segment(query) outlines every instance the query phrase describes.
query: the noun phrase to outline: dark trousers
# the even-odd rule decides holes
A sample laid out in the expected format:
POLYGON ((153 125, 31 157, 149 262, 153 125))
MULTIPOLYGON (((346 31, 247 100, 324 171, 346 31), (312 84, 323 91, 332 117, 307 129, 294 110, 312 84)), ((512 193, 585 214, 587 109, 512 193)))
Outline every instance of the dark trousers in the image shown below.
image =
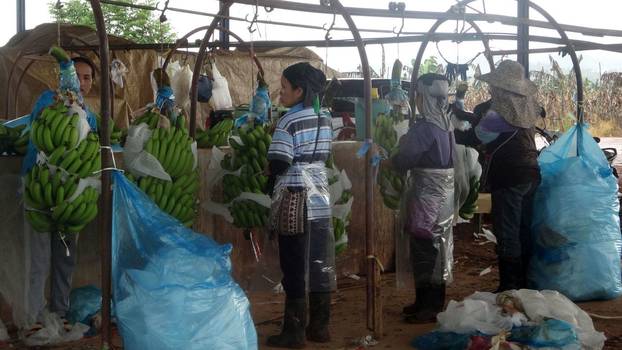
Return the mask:
POLYGON ((528 258, 532 253, 532 245, 531 228, 533 212, 533 204, 535 191, 538 186, 538 182, 516 185, 516 186, 494 190, 492 193, 492 204, 493 230, 498 242, 497 245, 497 255, 502 259, 528 258))
POLYGON ((330 252, 335 247, 330 247, 331 237, 330 218, 307 221, 305 233, 301 235, 278 235, 280 264, 283 275, 282 284, 288 298, 304 298, 306 294, 306 277, 308 266, 309 286, 309 292, 330 292, 335 273, 334 268, 329 260, 330 252))

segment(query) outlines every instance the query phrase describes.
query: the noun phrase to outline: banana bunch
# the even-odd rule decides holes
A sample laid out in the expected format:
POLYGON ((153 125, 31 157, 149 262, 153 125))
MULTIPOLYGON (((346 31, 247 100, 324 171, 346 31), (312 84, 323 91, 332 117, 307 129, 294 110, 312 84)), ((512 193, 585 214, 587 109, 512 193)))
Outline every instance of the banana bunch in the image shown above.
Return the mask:
POLYGON ((267 225, 269 216, 270 209, 262 206, 254 201, 246 200, 240 200, 233 203, 230 209, 232 215, 234 219, 234 226, 244 228, 259 227, 264 227, 267 225))
POLYGON ((77 113, 71 115, 67 115, 68 110, 62 101, 43 109, 39 117, 32 123, 31 134, 31 138, 36 148, 49 156, 60 147, 64 147, 69 150, 78 146, 79 136, 78 124, 80 119, 77 113))
MULTIPOLYGON (((233 150, 233 155, 229 154, 221 161, 221 167, 226 170, 233 172, 240 170, 240 177, 229 173, 223 178, 224 198, 225 203, 230 203, 243 192, 248 192, 260 194, 265 193, 268 178, 262 174, 268 163, 267 156, 267 151, 272 140, 270 135, 266 131, 264 126, 257 125, 254 127, 240 128, 238 132, 242 143, 238 143, 234 138, 230 138, 229 142, 233 150)), ((245 228, 258 227, 263 226, 268 221, 269 210, 251 201, 235 201, 230 208, 230 212, 234 218, 239 217, 233 223, 238 227, 245 228), (240 208, 248 209, 250 205, 257 210, 258 219, 252 219, 240 214, 240 208), (251 202, 255 204, 245 203, 251 202)))
POLYGON ((78 195, 70 201, 78 188, 79 178, 76 174, 68 175, 57 169, 53 170, 46 165, 35 165, 25 177, 25 203, 31 210, 26 211, 26 218, 37 232, 48 232, 59 231, 65 233, 78 233, 91 221, 97 216, 98 202, 99 193, 92 187, 87 187, 78 195))
POLYGON ((478 177, 473 177, 470 181, 470 189, 469 193, 465 202, 462 206, 459 211, 459 216, 464 219, 469 220, 473 218, 478 208, 477 201, 478 200, 480 183, 478 177))
POLYGON ((171 177, 172 181, 167 181, 148 176, 137 178, 126 172, 128 178, 139 186, 158 206, 161 210, 176 218, 186 226, 191 227, 197 214, 197 198, 200 182, 198 171, 194 169, 195 158, 192 149, 193 140, 188 134, 185 115, 179 113, 174 122, 171 122, 170 127, 161 127, 160 121, 163 115, 158 112, 156 108, 150 108, 141 116, 134 121, 133 126, 145 122, 153 132, 145 144, 144 151, 154 156, 162 166, 165 171, 171 177))
MULTIPOLYGON (((196 194, 199 188, 200 182, 199 176, 197 171, 192 171, 172 181, 167 181, 148 176, 140 178, 137 182, 138 186, 165 212, 181 221, 187 227, 191 227, 196 216, 197 205, 196 194)), ((136 180, 128 174, 129 179, 136 182, 136 180)))
POLYGON ((153 155, 160 163, 166 172, 173 178, 178 178, 185 174, 192 172, 194 164, 194 156, 191 146, 194 140, 178 128, 156 128, 151 136, 145 145, 145 151, 153 155))
POLYGON ((375 122, 375 126, 374 130, 373 137, 374 142, 384 149, 385 151, 390 152, 396 145, 398 141, 397 138, 397 133, 393 126, 394 126, 394 119, 384 113, 380 113, 377 117, 375 122))
MULTIPOLYGON (((380 113, 376 120, 373 138, 375 143, 379 145, 383 150, 388 158, 397 152, 398 147, 397 133, 393 125, 401 120, 394 112, 387 115, 380 113)), ((389 168, 381 167, 378 174, 380 190, 385 206, 393 210, 399 210, 400 195, 404 189, 405 177, 389 168)))
POLYGON ((17 154, 18 155, 22 155, 26 154, 27 150, 28 143, 30 138, 30 130, 24 131, 27 125, 21 125, 13 128, 5 126, 0 123, 0 155, 4 154, 9 155, 17 154))
POLYGON ((197 144, 199 148, 210 148, 214 146, 220 147, 227 145, 228 138, 231 131, 234 125, 233 119, 226 119, 216 124, 214 127, 207 130, 197 130, 197 144))
MULTIPOLYGON (((114 123, 112 119, 109 120, 109 125, 113 127, 110 128, 110 144, 122 144, 124 139, 126 135, 126 130, 120 128, 114 123)), ((99 114, 95 114, 98 130, 102 129, 101 128, 101 118, 99 114)))
POLYGON ((401 195, 405 189, 405 177, 391 169, 381 167, 378 176, 379 178, 380 190, 385 206, 393 210, 399 210, 401 195))
POLYGON ((161 114, 159 113, 154 109, 149 109, 148 111, 141 116, 133 121, 132 125, 138 125, 142 123, 144 123, 148 125, 150 129, 155 129, 158 125, 160 118, 161 114))
POLYGON ((351 213, 349 213, 345 221, 341 219, 336 217, 332 217, 332 224, 334 233, 335 245, 335 254, 339 254, 343 252, 347 249, 347 228, 351 220, 351 213), (344 241, 342 244, 342 240, 344 241))
POLYGON ((55 149, 48 158, 48 163, 63 169, 69 173, 78 175, 79 178, 84 178, 92 176, 97 170, 101 169, 101 158, 99 138, 97 134, 90 132, 85 139, 80 142, 76 148, 72 149, 63 145, 55 149))

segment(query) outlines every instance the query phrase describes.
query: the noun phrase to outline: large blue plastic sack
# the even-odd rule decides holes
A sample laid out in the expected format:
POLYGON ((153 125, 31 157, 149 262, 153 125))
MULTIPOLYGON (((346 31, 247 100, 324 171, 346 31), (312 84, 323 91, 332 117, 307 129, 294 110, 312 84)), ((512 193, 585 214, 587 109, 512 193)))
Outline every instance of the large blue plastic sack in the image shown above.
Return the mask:
POLYGON ((229 256, 232 248, 230 244, 219 245, 208 237, 194 232, 163 212, 139 189, 119 173, 115 173, 113 197, 113 229, 112 274, 115 310, 125 349, 199 349, 240 350, 257 348, 257 337, 249 309, 249 301, 241 289, 231 278, 231 265, 229 256))
POLYGON ((536 289, 546 289, 557 290, 574 301, 601 299, 612 299, 622 294, 620 263, 621 238, 619 216, 619 203, 617 197, 617 182, 602 151, 587 130, 587 126, 584 124, 573 127, 551 146, 543 150, 539 158, 542 177, 542 182, 536 193, 533 217, 533 234, 534 254, 530 264, 529 279, 536 289))
POLYGON ((468 348, 471 336, 476 335, 475 333, 471 334, 462 334, 451 332, 433 331, 417 337, 411 343, 412 347, 422 350, 463 350, 468 348))

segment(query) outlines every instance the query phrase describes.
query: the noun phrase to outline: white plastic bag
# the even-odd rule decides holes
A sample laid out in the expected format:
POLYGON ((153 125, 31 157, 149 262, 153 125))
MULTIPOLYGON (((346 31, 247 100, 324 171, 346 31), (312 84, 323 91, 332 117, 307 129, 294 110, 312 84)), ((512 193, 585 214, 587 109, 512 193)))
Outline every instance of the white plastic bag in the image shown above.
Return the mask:
POLYGON ((232 100, 229 89, 227 80, 219 71, 215 63, 212 63, 212 72, 214 80, 213 84, 212 95, 212 101, 215 110, 224 110, 232 108, 232 100))
POLYGON ((176 98, 176 102, 178 106, 181 106, 184 110, 189 111, 190 103, 190 93, 192 81, 192 77, 193 73, 188 64, 187 63, 184 67, 176 71, 173 75, 169 75, 171 82, 171 87, 176 98))
POLYGON ((111 80, 117 85, 121 88, 123 88, 124 84, 123 79, 128 71, 128 70, 122 61, 118 60, 119 59, 114 59, 111 63, 111 80))
MULTIPOLYGON (((147 124, 142 123, 136 126, 131 126, 128 131, 128 134, 124 148, 123 156, 126 167, 133 175, 138 177, 143 176, 152 176, 167 181, 171 181, 171 177, 164 169, 156 157, 143 150, 144 146, 151 136, 152 132, 147 124)), ((195 161, 196 164, 196 156, 195 161)))
POLYGON ((24 339, 24 343, 28 346, 39 346, 69 342, 81 339, 90 327, 86 325, 79 323, 74 324, 69 332, 65 332, 63 322, 59 316, 55 313, 51 313, 45 310, 43 316, 43 328, 30 336, 24 339))

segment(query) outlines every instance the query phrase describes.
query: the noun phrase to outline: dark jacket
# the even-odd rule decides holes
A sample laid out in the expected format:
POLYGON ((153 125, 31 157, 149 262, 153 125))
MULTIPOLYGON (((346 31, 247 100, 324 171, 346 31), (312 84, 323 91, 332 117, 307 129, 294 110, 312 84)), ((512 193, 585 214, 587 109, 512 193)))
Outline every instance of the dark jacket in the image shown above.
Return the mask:
POLYGON ((503 133, 494 141, 486 145, 487 173, 486 178, 487 184, 493 192, 497 189, 511 187, 515 185, 540 181, 540 171, 537 159, 538 153, 535 144, 535 131, 532 129, 524 129, 520 128, 515 133, 511 132, 503 133))

